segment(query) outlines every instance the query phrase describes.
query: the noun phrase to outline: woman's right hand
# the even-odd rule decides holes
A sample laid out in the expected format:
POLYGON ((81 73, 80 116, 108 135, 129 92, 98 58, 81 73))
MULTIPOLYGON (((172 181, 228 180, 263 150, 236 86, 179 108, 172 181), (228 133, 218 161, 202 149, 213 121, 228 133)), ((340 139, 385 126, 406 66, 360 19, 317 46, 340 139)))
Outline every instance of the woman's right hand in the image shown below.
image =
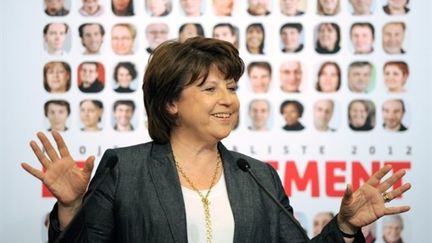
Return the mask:
POLYGON ((90 180, 95 158, 93 155, 86 159, 84 169, 79 168, 71 156, 65 143, 61 135, 57 132, 53 130, 52 135, 57 146, 58 152, 56 150, 52 145, 44 133, 38 131, 37 136, 41 142, 46 153, 44 153, 35 141, 31 141, 30 145, 34 153, 42 165, 45 169, 45 171, 37 169, 26 163, 21 164, 22 168, 35 177, 42 181, 45 186, 50 190, 53 195, 57 198, 59 206, 59 219, 61 225, 67 224, 71 217, 73 217, 74 213, 79 207, 86 191, 90 180))

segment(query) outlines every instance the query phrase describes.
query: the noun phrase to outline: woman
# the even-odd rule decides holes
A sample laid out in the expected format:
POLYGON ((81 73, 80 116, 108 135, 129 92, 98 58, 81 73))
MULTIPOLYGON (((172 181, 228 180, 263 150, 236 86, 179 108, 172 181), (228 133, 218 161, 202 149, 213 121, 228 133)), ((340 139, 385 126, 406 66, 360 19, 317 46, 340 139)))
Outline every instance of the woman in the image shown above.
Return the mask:
POLYGON ((203 27, 202 26, 200 23, 186 23, 182 25, 181 25, 179 29, 179 41, 182 42, 189 38, 199 36, 203 37, 205 36, 203 27))
POLYGON ((171 0, 145 0, 146 5, 146 9, 149 15, 153 17, 161 17, 166 16, 171 13, 172 5, 171 0))
POLYGON ((212 3, 215 16, 223 17, 224 16, 228 17, 232 15, 233 11, 234 5, 235 0, 212 0, 212 3))
POLYGON ((119 93, 130 93, 135 91, 135 89, 132 89, 131 86, 132 82, 137 78, 137 72, 134 64, 130 62, 121 62, 116 65, 116 66, 114 70, 114 74, 113 77, 117 86, 118 87, 113 90, 119 93))
POLYGON ((340 31, 339 26, 335 23, 322 23, 318 25, 316 46, 315 48, 316 52, 323 54, 332 54, 337 53, 340 49, 340 31))
POLYGON ((134 9, 133 0, 112 0, 112 5, 111 3, 112 11, 116 16, 133 16, 134 14, 134 9))
POLYGON ((408 13, 410 9, 408 8, 409 0, 388 0, 388 3, 384 6, 383 7, 384 12, 389 15, 404 15, 408 13))
POLYGON ((101 123, 103 112, 103 104, 101 101, 97 100, 91 100, 87 99, 80 102, 79 106, 80 112, 80 119, 84 127, 81 128, 81 131, 91 132, 98 131, 102 130, 99 126, 100 121, 101 123))
POLYGON ((409 70, 408 66, 405 62, 399 61, 392 61, 385 63, 383 70, 384 74, 384 82, 386 86, 388 91, 391 92, 398 93, 405 92, 405 85, 409 76, 409 70))
POLYGON ((264 54, 264 49, 265 31, 263 25, 260 23, 255 23, 249 25, 246 30, 246 47, 249 53, 252 54, 264 54))
POLYGON ((204 4, 202 0, 180 0, 179 2, 185 16, 192 17, 197 17, 202 15, 203 8, 204 4))
POLYGON ((299 131, 304 129, 304 126, 300 123, 299 119, 302 117, 303 111, 304 110, 303 106, 300 102, 293 100, 285 100, 280 106, 280 113, 283 117, 286 123, 286 124, 281 128, 287 131, 299 131))
POLYGON ((45 90, 51 93, 65 93, 70 89, 71 85, 71 70, 69 65, 65 62, 56 61, 52 61, 45 64, 43 72, 44 74, 44 81, 43 83, 45 90))
POLYGON ((352 130, 357 131, 368 131, 373 129, 374 127, 374 118, 373 105, 374 104, 369 101, 365 100, 353 100, 349 105, 348 110, 348 114, 349 126, 352 130))
POLYGON ((404 226, 403 220, 401 216, 399 215, 390 215, 392 216, 387 216, 383 218, 383 241, 386 243, 403 243, 402 234, 402 233, 404 226))
MULTIPOLYGON (((237 83, 244 71, 244 65, 236 48, 227 42, 209 38, 195 37, 182 42, 166 42, 157 48, 150 58, 144 78, 143 89, 144 104, 148 115, 149 133, 154 142, 106 151, 88 191, 95 191, 84 207, 84 214, 79 214, 66 238, 70 242, 185 242, 299 242, 304 240, 301 226, 297 226, 287 217, 293 213, 277 173, 272 167, 245 155, 228 150, 220 141, 228 136, 237 121, 240 105, 236 93, 237 83), (239 169, 237 162, 241 159, 248 160, 258 178, 278 199, 290 214, 283 214, 278 206, 263 194, 249 174, 239 169)), ((50 217, 50 240, 54 240, 69 222, 81 205, 91 174, 95 157, 91 156, 86 160, 84 170, 77 169, 59 132, 52 132, 59 149, 59 157, 44 133, 37 133, 47 151, 47 157, 33 140, 30 144, 40 162, 47 168, 45 173, 23 163, 22 168, 43 181, 57 199, 57 203, 50 217)), ((342 236, 362 238, 360 227, 374 221, 383 215, 403 212, 409 210, 408 206, 386 208, 384 202, 399 196, 410 188, 408 184, 382 194, 404 175, 404 170, 398 171, 382 183, 378 182, 392 167, 386 165, 355 193, 349 185, 342 201, 340 212, 314 241, 344 242, 342 236)))
POLYGON ((339 90, 341 83, 341 72, 339 67, 337 63, 333 62, 326 62, 321 65, 321 66, 318 72, 318 79, 316 85, 316 87, 317 91, 327 93, 335 92, 339 90))
POLYGON ((320 15, 329 16, 333 16, 340 12, 340 4, 339 0, 318 0, 317 3, 317 14, 320 15))
POLYGON ((104 12, 104 8, 101 4, 99 0, 82 0, 82 6, 79 10, 79 13, 83 16, 95 16, 93 17, 101 16, 104 12))

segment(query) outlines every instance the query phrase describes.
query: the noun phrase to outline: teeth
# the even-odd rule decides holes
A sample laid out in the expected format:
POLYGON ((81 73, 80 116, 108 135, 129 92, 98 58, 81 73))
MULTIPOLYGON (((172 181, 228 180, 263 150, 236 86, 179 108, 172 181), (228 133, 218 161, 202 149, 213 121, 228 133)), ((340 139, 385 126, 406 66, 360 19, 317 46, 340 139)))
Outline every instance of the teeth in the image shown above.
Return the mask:
POLYGON ((216 113, 212 115, 216 117, 219 118, 229 118, 231 115, 231 113, 216 113))

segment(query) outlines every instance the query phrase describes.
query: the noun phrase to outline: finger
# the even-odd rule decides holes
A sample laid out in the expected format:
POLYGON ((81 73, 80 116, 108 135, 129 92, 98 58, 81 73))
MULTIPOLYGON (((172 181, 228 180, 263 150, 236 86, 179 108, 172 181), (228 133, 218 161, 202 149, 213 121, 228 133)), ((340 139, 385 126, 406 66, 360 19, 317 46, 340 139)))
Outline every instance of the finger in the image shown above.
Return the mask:
POLYGON ((406 212, 410 210, 410 207, 408 206, 400 206, 396 207, 389 207, 385 208, 385 212, 384 210, 385 215, 399 214, 400 213, 406 212))
POLYGON ((352 186, 349 184, 348 184, 344 192, 343 198, 342 199, 342 203, 345 204, 349 204, 351 202, 353 193, 352 186))
POLYGON ((21 167, 29 173, 40 180, 43 181, 44 174, 43 172, 39 170, 34 168, 26 163, 21 163, 21 167))
POLYGON ((31 141, 30 144, 30 146, 41 164, 46 168, 49 168, 51 166, 51 162, 46 156, 40 148, 36 143, 35 141, 31 141))
POLYGON ((390 171, 392 167, 389 165, 384 165, 383 167, 371 176, 367 183, 375 187, 379 184, 382 178, 390 171))
POLYGON ((49 157, 53 162, 59 159, 57 152, 55 150, 48 139, 43 132, 39 132, 38 131, 37 136, 40 140, 42 142, 43 146, 44 147, 46 152, 49 157))
POLYGON ((62 158, 63 157, 70 157, 70 154, 68 148, 59 132, 55 131, 52 131, 52 135, 57 145, 57 147, 62 158))
POLYGON ((409 183, 407 183, 403 185, 392 191, 386 193, 386 194, 390 201, 398 197, 404 193, 411 188, 411 184, 409 183))
POLYGON ((404 170, 399 170, 390 177, 388 178, 383 182, 379 185, 377 189, 381 192, 385 192, 386 191, 391 187, 398 181, 406 174, 406 171, 404 170))
POLYGON ((89 156, 85 162, 85 165, 83 169, 83 172, 89 175, 91 175, 92 170, 93 170, 95 158, 94 156, 90 156, 90 158, 89 156))

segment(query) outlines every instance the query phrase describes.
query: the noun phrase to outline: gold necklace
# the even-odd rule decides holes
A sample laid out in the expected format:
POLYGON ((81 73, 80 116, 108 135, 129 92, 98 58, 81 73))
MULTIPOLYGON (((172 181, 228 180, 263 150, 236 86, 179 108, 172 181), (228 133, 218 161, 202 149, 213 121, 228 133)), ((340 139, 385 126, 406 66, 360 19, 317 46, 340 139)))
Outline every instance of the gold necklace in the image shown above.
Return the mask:
POLYGON ((207 243, 212 243, 213 238, 212 231, 212 225, 211 221, 210 208, 209 209, 210 202, 208 198, 209 195, 216 181, 217 174, 219 169, 221 165, 221 158, 219 153, 218 151, 217 158, 217 162, 216 166, 215 171, 212 178, 210 187, 205 196, 198 190, 192 182, 190 178, 188 177, 180 166, 177 160, 175 158, 175 163, 178 170, 182 176, 188 183, 192 188, 193 190, 197 192, 201 199, 203 206, 205 218, 206 234, 207 243))

